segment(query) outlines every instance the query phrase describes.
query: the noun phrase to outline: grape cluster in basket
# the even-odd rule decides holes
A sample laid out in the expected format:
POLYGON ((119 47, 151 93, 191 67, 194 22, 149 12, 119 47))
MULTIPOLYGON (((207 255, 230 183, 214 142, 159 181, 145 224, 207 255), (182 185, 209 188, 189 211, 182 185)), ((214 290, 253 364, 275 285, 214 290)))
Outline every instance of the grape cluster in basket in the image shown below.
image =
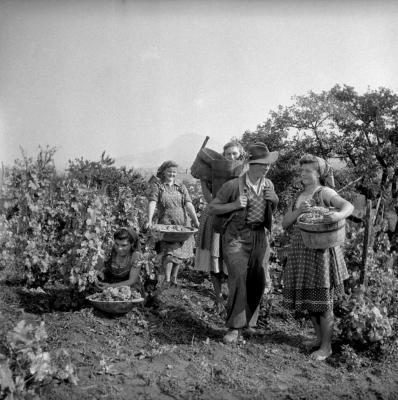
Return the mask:
POLYGON ((183 226, 179 225, 169 225, 157 224, 159 225, 155 225, 155 229, 160 231, 167 232, 183 232, 188 230, 183 226))
POLYGON ((305 223, 312 224, 322 223, 325 216, 330 214, 330 210, 328 208, 319 206, 312 206, 310 211, 303 214, 299 216, 299 222, 305 223))
POLYGON ((95 294, 92 298, 92 300, 105 301, 111 302, 114 301, 127 301, 135 299, 139 299, 143 296, 136 290, 131 290, 131 288, 127 286, 122 286, 120 287, 111 287, 105 288, 102 292, 95 294))

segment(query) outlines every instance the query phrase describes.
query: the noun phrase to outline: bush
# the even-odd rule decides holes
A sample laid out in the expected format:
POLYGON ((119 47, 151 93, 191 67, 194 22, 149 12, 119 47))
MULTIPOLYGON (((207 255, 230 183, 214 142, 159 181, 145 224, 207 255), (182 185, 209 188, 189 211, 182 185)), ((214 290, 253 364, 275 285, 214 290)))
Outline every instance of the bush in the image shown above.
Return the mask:
POLYGON ((6 334, 5 341, 3 345, 3 354, 0 353, 0 398, 7 398, 24 399, 28 395, 34 398, 38 388, 41 384, 49 382, 53 378, 77 384, 77 378, 74 365, 70 362, 69 355, 63 348, 52 354, 44 350, 45 342, 47 338, 44 322, 39 325, 34 325, 28 324, 22 319, 14 328, 6 334))
MULTIPOLYGON (((144 222, 146 214, 146 202, 142 177, 108 165, 110 161, 103 156, 100 164, 106 164, 96 171, 96 184, 91 178, 86 181, 73 168, 67 176, 59 177, 53 166, 54 149, 41 149, 36 160, 25 157, 10 169, 4 184, 5 189, 3 195, 8 201, 3 202, 4 216, 0 221, 0 241, 3 245, 0 255, 0 265, 7 269, 10 275, 17 273, 30 286, 35 287, 56 282, 66 282, 82 291, 97 280, 97 272, 95 268, 99 257, 104 257, 111 244, 114 231, 121 226, 131 227, 139 231, 144 222), (106 187, 98 184, 106 182, 106 187)), ((89 165, 92 173, 98 164, 82 161, 81 165, 89 165)))
POLYGON ((358 230, 356 234, 352 228, 348 228, 347 243, 345 247, 350 275, 347 287, 347 294, 339 305, 343 315, 337 321, 337 327, 341 340, 357 349, 363 350, 370 349, 376 353, 390 345, 398 336, 398 279, 397 272, 394 268, 394 260, 397 256, 390 251, 390 244, 382 224, 375 227, 375 242, 369 250, 366 275, 367 279, 366 287, 360 284, 360 277, 359 268, 361 263, 363 236, 363 229, 358 230))

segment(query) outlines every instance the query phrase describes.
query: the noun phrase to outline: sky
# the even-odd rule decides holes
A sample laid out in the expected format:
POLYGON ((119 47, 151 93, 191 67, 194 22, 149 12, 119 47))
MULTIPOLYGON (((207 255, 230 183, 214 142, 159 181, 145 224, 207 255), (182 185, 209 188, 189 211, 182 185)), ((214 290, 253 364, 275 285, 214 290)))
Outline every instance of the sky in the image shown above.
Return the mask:
POLYGON ((59 166, 66 165, 68 159, 81 158, 98 159, 103 150, 114 158, 162 147, 181 135, 193 133, 208 136, 218 143, 224 143, 232 137, 239 137, 265 120, 269 111, 291 103, 291 96, 331 89, 337 83, 351 85, 359 92, 384 86, 398 93, 398 2, 390 1, 242 1, 169 1, 124 1, 0 0, 0 161, 8 165, 21 156, 20 147, 29 155, 35 156, 39 145, 57 146, 56 161, 59 166))

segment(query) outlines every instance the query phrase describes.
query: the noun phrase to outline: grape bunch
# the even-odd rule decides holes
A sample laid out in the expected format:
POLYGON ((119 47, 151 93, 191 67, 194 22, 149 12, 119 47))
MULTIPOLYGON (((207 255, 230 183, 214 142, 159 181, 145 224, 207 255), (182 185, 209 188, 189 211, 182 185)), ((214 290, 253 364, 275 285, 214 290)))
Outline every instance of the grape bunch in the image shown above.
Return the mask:
POLYGON ((328 208, 319 206, 313 206, 310 211, 303 214, 299 216, 299 222, 305 223, 312 224, 322 223, 325 215, 327 215, 331 212, 328 208))
POLYGON ((95 294, 92 298, 93 300, 106 301, 110 302, 115 301, 126 301, 134 299, 139 299, 143 296, 136 290, 131 290, 131 288, 127 286, 121 286, 119 287, 110 287, 106 288, 100 293, 95 294))
POLYGON ((188 230, 183 226, 179 225, 173 225, 157 224, 155 227, 156 230, 163 232, 183 232, 188 230))

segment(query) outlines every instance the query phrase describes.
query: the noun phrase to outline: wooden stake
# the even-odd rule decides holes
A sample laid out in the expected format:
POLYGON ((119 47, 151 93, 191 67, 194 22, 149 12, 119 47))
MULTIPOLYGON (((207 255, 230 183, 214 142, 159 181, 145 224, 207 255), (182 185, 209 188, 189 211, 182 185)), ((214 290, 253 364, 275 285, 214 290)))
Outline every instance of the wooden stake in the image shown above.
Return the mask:
POLYGON ((207 136, 206 137, 201 147, 202 150, 206 145, 208 141, 210 138, 211 137, 207 136))
POLYGON ((367 203, 365 221, 365 228, 363 245, 362 262, 362 268, 360 278, 360 283, 363 284, 366 289, 367 285, 367 266, 368 250, 371 244, 372 226, 372 217, 371 215, 372 201, 368 199, 367 203))
POLYGON ((359 181, 364 177, 362 176, 358 178, 353 181, 350 182, 346 185, 337 191, 337 193, 339 193, 344 190, 348 187, 355 183, 359 181))
POLYGON ((376 222, 380 206, 382 198, 382 196, 380 196, 377 202, 375 213, 373 217, 372 225, 374 225, 376 222))

